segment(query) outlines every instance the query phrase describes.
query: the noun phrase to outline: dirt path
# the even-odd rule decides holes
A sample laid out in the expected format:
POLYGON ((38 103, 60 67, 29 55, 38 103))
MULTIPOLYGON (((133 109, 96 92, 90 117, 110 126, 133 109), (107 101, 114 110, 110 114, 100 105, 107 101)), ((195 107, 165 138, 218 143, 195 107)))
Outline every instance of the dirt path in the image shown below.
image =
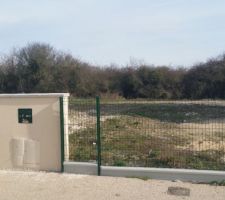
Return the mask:
POLYGON ((123 200, 172 200, 170 199, 176 200, 183 199, 198 200, 202 199, 207 200, 225 200, 225 187, 202 185, 186 183, 165 181, 151 180, 146 181, 134 178, 125 178, 103 177, 78 175, 50 173, 36 172, 1 171, 0 172, 0 199, 3 200, 59 200, 70 200, 74 199, 79 200, 123 200), (190 197, 184 197, 168 195, 167 190, 169 186, 177 186, 189 188, 191 191, 190 197))

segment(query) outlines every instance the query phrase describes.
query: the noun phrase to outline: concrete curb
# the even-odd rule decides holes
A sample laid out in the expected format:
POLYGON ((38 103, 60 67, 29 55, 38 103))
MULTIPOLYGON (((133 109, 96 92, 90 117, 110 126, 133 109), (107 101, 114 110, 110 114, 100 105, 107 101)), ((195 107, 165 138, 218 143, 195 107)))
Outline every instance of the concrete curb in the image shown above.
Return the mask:
MULTIPOLYGON (((204 182, 206 183, 214 181, 220 181, 225 180, 225 173, 224 171, 202 170, 180 169, 157 168, 130 167, 118 167, 102 166, 101 169, 101 175, 103 176, 126 177, 149 177, 150 179, 169 180, 176 180, 196 182, 204 182)), ((93 175, 97 175, 97 166, 95 163, 73 162, 64 162, 64 172, 69 173, 84 174, 93 175)))
POLYGON ((84 174, 93 175, 97 175, 97 164, 93 163, 77 162, 64 162, 64 172, 67 173, 84 174))
POLYGON ((200 170, 179 169, 155 168, 146 168, 136 167, 132 168, 126 167, 102 167, 102 175, 105 176, 113 176, 130 177, 134 176, 135 177, 148 177, 152 179, 169 180, 177 180, 186 181, 199 182, 203 182, 220 181, 225 180, 225 172, 220 171, 200 170))

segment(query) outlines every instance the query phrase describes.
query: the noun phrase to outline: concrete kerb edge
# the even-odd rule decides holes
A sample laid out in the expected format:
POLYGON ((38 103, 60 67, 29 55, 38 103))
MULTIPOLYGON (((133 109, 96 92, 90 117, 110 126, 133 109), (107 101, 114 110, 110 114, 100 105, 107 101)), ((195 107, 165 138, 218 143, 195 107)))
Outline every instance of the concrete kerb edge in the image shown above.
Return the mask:
POLYGON ((48 97, 46 98, 53 97, 68 97, 71 95, 68 93, 18 93, 14 94, 0 94, 0 98, 43 98, 48 97))
MULTIPOLYGON (((130 167, 120 167, 102 166, 101 168, 102 176, 126 177, 147 177, 151 179, 168 180, 177 180, 184 181, 199 182, 203 182, 208 183, 214 181, 221 181, 225 180, 225 172, 221 171, 202 170, 182 169, 155 168, 130 167)), ((84 174, 93 175, 97 175, 97 164, 93 163, 75 162, 64 162, 64 172, 67 173, 84 174)))

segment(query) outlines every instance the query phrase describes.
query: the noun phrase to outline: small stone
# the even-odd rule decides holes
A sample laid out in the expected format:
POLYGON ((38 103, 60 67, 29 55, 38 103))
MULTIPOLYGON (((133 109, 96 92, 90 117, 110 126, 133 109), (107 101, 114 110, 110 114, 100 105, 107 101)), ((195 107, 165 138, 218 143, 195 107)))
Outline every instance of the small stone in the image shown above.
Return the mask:
POLYGON ((190 189, 181 187, 169 187, 167 193, 171 195, 182 196, 190 196, 190 189))

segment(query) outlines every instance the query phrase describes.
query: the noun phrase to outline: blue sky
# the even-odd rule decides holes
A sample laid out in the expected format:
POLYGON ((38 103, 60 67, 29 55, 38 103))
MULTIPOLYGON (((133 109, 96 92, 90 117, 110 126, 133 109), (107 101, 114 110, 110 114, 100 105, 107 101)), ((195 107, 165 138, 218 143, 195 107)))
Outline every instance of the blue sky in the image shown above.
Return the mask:
POLYGON ((58 49, 71 53, 75 56, 85 61, 95 64, 105 65, 115 63, 120 65, 124 65, 136 59, 149 64, 178 66, 180 65, 189 66, 193 64, 221 54, 225 52, 225 0, 37 0, 8 0, 6 1, 0 0, 0 54, 6 54, 14 47, 21 47, 30 42, 46 42, 58 49))

